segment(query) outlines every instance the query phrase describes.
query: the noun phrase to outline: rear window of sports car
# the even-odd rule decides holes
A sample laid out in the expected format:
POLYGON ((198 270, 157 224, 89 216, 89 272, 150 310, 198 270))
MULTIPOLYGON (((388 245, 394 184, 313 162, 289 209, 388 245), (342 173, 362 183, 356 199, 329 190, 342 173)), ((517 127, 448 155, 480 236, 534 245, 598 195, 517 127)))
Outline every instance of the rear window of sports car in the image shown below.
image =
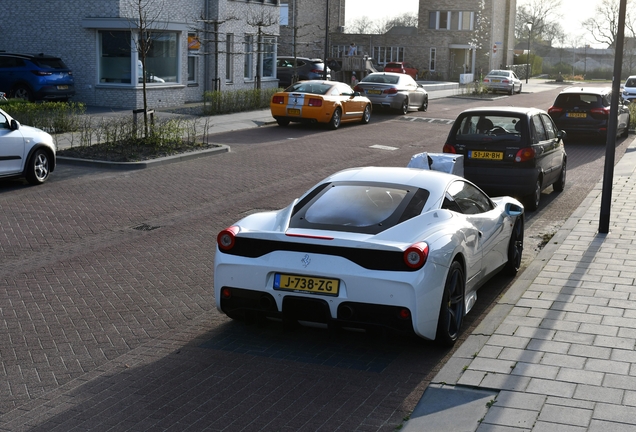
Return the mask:
POLYGON ((285 92, 300 93, 308 93, 321 95, 325 95, 333 86, 333 84, 312 83, 308 82, 300 82, 291 86, 285 90, 285 92))
POLYGON ((420 214, 429 195, 427 190, 388 184, 331 183, 319 186, 296 206, 290 224, 290 228, 302 228, 330 230, 376 234, 420 214))

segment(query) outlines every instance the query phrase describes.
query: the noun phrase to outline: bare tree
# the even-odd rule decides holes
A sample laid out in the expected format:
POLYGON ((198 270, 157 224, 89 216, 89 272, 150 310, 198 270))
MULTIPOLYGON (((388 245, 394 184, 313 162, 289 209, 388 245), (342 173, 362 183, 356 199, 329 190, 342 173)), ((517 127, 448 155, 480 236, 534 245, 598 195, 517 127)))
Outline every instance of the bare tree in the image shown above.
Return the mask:
POLYGON ((369 18, 369 17, 365 15, 355 19, 347 25, 347 32, 357 34, 368 34, 372 33, 374 26, 374 21, 369 18))
POLYGON ((565 37, 562 27, 559 23, 560 15, 558 12, 561 5, 561 0, 532 0, 531 2, 518 8, 517 10, 515 24, 515 35, 518 40, 526 40, 531 39, 535 41, 543 41, 551 45, 556 41, 563 41, 565 37), (528 29, 528 22, 530 27, 528 29))
MULTIPOLYGON (((612 48, 616 46, 616 40, 618 32, 619 12, 619 0, 602 0, 597 5, 593 16, 582 23, 583 27, 587 30, 594 40, 599 43, 607 44, 608 48, 612 48)), ((627 0, 627 12, 625 18, 625 34, 633 37, 635 35, 633 18, 629 15, 631 1, 627 0)))
POLYGON ((260 69, 263 44, 263 36, 274 35, 274 33, 266 33, 263 28, 269 28, 272 26, 278 25, 279 19, 278 15, 268 10, 267 11, 262 9, 261 11, 249 13, 246 21, 249 26, 257 28, 257 41, 256 39, 257 49, 256 76, 255 84, 257 89, 261 89, 261 67, 260 69))
POLYGON ((403 14, 396 16, 392 18, 386 18, 378 20, 374 23, 373 29, 374 29, 373 33, 382 34, 387 32, 393 27, 401 26, 412 27, 417 27, 418 23, 418 19, 417 14, 413 13, 403 13, 403 14))
POLYGON ((129 21, 132 33, 133 44, 138 54, 138 59, 141 64, 141 79, 142 83, 143 103, 144 133, 144 137, 149 137, 148 112, 147 89, 147 80, 149 76, 146 67, 146 60, 148 55, 152 48, 156 31, 164 30, 166 25, 160 19, 164 16, 164 12, 166 8, 166 0, 128 0, 129 12, 131 16, 129 21))

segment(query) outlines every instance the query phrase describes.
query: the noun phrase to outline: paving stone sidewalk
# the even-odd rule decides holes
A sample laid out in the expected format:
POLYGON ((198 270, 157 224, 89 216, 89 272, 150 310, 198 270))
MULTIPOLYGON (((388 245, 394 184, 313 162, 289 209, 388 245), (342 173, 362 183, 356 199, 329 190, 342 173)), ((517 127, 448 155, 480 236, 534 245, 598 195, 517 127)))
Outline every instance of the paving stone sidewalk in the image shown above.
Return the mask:
POLYGON ((602 191, 602 180, 595 188, 524 274, 504 296, 493 311, 433 380, 403 431, 549 432, 564 431, 571 432, 636 431, 636 250, 634 246, 636 238, 636 144, 632 142, 626 153, 616 166, 614 173, 609 235, 598 233, 602 191))

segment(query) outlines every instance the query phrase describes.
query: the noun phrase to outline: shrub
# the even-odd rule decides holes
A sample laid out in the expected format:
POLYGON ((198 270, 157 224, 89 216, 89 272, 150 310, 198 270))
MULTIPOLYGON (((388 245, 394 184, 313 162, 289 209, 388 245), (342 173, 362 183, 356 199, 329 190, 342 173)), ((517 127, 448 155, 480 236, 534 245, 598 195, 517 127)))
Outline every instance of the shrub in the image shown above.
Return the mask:
POLYGON ((204 97, 204 106, 203 115, 213 115, 268 108, 273 94, 282 89, 252 89, 250 90, 220 91, 205 92, 204 97))
POLYGON ((34 103, 18 99, 8 99, 10 100, 0 102, 0 107, 21 123, 41 129, 53 134, 75 131, 79 129, 81 122, 80 117, 85 111, 85 105, 81 103, 69 102, 50 102, 34 103))

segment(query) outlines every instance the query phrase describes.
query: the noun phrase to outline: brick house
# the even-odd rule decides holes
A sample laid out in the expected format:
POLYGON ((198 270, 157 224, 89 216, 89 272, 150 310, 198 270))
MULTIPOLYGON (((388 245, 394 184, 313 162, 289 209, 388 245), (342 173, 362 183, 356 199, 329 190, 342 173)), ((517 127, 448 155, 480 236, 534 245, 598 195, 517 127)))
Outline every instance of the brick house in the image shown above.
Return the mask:
POLYGON ((331 56, 336 57, 341 56, 344 48, 353 42, 358 46, 358 55, 366 55, 372 58, 375 65, 380 69, 387 63, 393 61, 402 61, 410 63, 422 73, 422 79, 439 79, 451 81, 470 81, 492 69, 503 68, 513 63, 514 51, 514 26, 517 0, 419 0, 418 27, 394 27, 384 34, 367 34, 363 35, 334 33, 331 36, 331 56))
MULTIPOLYGON (((278 54, 282 56, 293 56, 295 50, 295 55, 299 57, 323 58, 325 51, 324 46, 325 42, 327 18, 326 14, 327 0, 280 0, 281 11, 280 34, 278 49, 278 54)), ((329 0, 329 34, 342 33, 344 29, 345 19, 345 6, 346 0, 329 0)))
MULTIPOLYGON (((263 88, 277 87, 275 63, 278 36, 279 0, 143 0, 144 12, 147 17, 152 43, 146 58, 146 79, 149 106, 155 108, 178 105, 191 101, 201 101, 205 90, 254 88, 258 80, 263 88)), ((12 3, 10 15, 0 23, 0 49, 11 52, 42 53, 60 56, 73 71, 76 88, 75 100, 89 105, 135 109, 143 106, 142 83, 143 79, 138 50, 139 14, 134 7, 138 0, 70 0, 63 2, 45 2, 23 1, 12 3), (25 21, 36 22, 37 31, 33 31, 33 25, 27 25, 25 21)))

